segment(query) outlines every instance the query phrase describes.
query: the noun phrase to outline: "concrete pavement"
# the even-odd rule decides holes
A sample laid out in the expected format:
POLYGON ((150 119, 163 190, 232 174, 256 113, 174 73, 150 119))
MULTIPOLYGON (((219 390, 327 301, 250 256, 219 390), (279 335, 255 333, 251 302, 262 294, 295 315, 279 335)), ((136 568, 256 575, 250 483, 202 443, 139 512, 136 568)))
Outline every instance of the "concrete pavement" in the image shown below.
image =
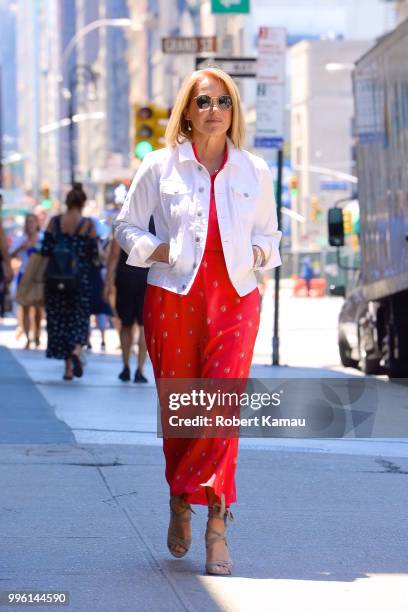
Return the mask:
POLYGON ((187 557, 178 561, 168 554, 165 543, 168 520, 168 496, 160 441, 152 445, 153 431, 143 434, 143 427, 151 428, 152 389, 117 383, 118 357, 90 355, 85 377, 72 384, 61 381, 61 363, 45 360, 42 353, 0 350, 2 435, 0 447, 0 476, 2 496, 0 530, 1 547, 0 562, 1 589, 69 590, 70 610, 103 612, 205 610, 289 612, 362 612, 400 612, 408 608, 406 541, 408 534, 406 519, 408 456, 380 455, 373 446, 370 453, 357 455, 319 449, 246 447, 242 439, 237 472, 238 504, 233 508, 235 519, 229 529, 229 542, 235 565, 233 578, 204 576, 204 550, 205 508, 196 507, 197 515, 193 515, 193 545, 187 557), (111 429, 116 419, 121 431, 99 431, 111 429), (126 418, 130 432, 123 431, 126 418))
POLYGON ((83 612, 93 609, 99 612, 207 610, 298 612, 342 611, 401 612, 407 609, 406 513, 408 460, 398 461, 399 473, 367 457, 334 456, 330 457, 307 453, 267 453, 260 455, 258 451, 241 451, 237 477, 239 502, 234 510, 235 519, 229 529, 229 541, 235 564, 234 576, 227 578, 203 576, 203 535, 205 523, 204 508, 196 508, 198 514, 193 516, 193 545, 187 556, 181 560, 172 559, 166 550, 165 538, 168 521, 167 494, 162 475, 163 459, 159 448, 133 445, 61 445, 0 445, 0 471, 3 491, 8 491, 2 503, 0 576, 2 589, 69 590, 71 600, 69 609, 83 612))

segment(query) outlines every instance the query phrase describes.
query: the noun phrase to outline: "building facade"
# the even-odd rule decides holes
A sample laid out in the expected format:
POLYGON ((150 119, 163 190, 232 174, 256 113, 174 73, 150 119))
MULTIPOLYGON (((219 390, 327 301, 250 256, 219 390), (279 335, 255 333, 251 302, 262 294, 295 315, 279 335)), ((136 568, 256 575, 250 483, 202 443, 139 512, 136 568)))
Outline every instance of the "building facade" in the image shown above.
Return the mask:
POLYGON ((352 195, 353 183, 346 177, 355 173, 353 121, 354 114, 351 73, 354 63, 370 46, 369 42, 347 41, 304 41, 293 46, 290 52, 291 74, 291 160, 298 179, 298 194, 291 207, 306 219, 304 223, 292 222, 292 248, 294 252, 304 251, 306 244, 311 251, 318 250, 327 244, 327 209, 334 201, 352 195))
MULTIPOLYGON (((250 15, 212 15, 210 0, 44 0, 14 0, 17 38, 17 105, 7 102, 7 108, 18 107, 18 150, 23 156, 23 184, 25 189, 39 195, 44 184, 48 184, 54 197, 62 199, 70 181, 70 152, 72 148, 69 137, 67 91, 77 79, 72 93, 75 119, 74 144, 75 177, 85 183, 91 196, 96 194, 103 205, 103 185, 129 175, 133 163, 134 104, 151 101, 163 106, 172 106, 184 77, 195 68, 195 55, 174 55, 162 53, 161 39, 165 36, 218 36, 218 56, 255 56, 259 25, 287 27, 289 45, 300 39, 337 39, 351 42, 355 39, 370 39, 393 27, 397 18, 394 4, 377 0, 331 0, 316 0, 312 5, 301 0, 252 0, 250 15), (68 58, 63 54, 71 40, 89 24, 102 19, 129 19, 136 27, 100 27, 79 38, 68 58), (85 65, 96 75, 94 85, 77 74, 85 65), (370 20, 363 18, 369 12, 370 20)), ((241 80, 237 82, 242 95, 247 121, 247 148, 252 148, 255 125, 255 79, 241 80)), ((291 100, 290 87, 295 84, 288 61, 287 115, 289 120, 291 100)), ((288 121, 287 142, 290 138, 289 124, 295 130, 295 121, 288 121)), ((0 9, 12 2, 0 0, 0 9)), ((403 3, 399 3, 399 19, 403 13, 403 3)))
POLYGON ((90 195, 97 200, 99 209, 104 208, 106 187, 114 182, 129 177, 129 157, 130 151, 129 128, 130 115, 129 110, 129 70, 128 27, 114 25, 121 19, 124 23, 129 15, 127 0, 101 0, 92 4, 84 0, 76 0, 76 31, 80 32, 90 24, 100 21, 101 26, 80 38, 77 47, 77 89, 76 93, 77 111, 81 119, 76 128, 77 140, 76 146, 77 160, 76 176, 87 188, 90 195))
POLYGON ((17 93, 16 80, 17 76, 16 69, 16 5, 9 0, 0 0, 0 21, 1 25, 0 50, 0 132, 1 142, 0 153, 3 161, 2 168, 3 189, 8 190, 19 188, 21 184, 21 155, 18 148, 17 133, 17 93))
POLYGON ((37 198, 39 192, 41 179, 40 166, 40 73, 40 22, 41 10, 40 3, 38 1, 28 3, 24 12, 20 2, 17 6, 16 19, 17 47, 17 104, 18 148, 22 155, 23 183, 24 190, 37 198))
POLYGON ((129 165, 129 103, 128 42, 125 24, 123 28, 106 26, 85 32, 88 25, 102 19, 115 20, 128 18, 127 0, 101 0, 97 2, 82 0, 33 0, 28 3, 20 0, 17 5, 17 84, 19 149, 23 155, 24 189, 40 199, 43 188, 48 187, 52 197, 62 201, 70 184, 70 156, 74 153, 75 179, 83 182, 91 197, 96 196, 103 207, 103 186, 111 177, 106 175, 111 168, 126 170, 129 165), (70 97, 72 103, 74 124, 73 143, 70 138, 69 119, 70 97), (70 53, 65 53, 74 36, 77 40, 70 53), (93 80, 88 78, 90 74, 94 75, 93 80))

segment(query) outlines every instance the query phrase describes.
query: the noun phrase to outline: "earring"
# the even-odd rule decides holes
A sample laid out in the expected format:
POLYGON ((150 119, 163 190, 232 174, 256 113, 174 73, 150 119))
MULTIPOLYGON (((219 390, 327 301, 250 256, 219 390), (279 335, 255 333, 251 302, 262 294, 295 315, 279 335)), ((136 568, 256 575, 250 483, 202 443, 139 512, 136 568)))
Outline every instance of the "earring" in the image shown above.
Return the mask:
POLYGON ((190 120, 187 120, 187 127, 188 131, 191 131, 192 129, 190 120))

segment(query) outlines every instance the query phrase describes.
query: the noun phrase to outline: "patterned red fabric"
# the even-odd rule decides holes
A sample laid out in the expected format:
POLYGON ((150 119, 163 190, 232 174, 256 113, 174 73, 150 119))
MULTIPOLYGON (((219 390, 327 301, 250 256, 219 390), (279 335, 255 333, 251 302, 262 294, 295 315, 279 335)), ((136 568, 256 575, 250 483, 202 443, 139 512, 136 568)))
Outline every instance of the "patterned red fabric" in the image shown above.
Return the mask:
MULTIPOLYGON (((208 234, 204 255, 192 287, 187 295, 180 295, 152 285, 148 285, 144 305, 144 318, 147 347, 152 361, 155 378, 248 378, 260 317, 260 301, 259 290, 255 289, 244 297, 239 296, 230 281, 226 267, 219 232, 214 194, 215 173, 212 178, 208 234)), ((238 451, 238 438, 221 439, 217 438, 163 438, 163 447, 166 463, 166 478, 170 488, 170 495, 183 495, 189 503, 207 505, 205 486, 212 487, 218 497, 224 494, 227 507, 236 500, 235 474, 238 451)), ((226 152, 223 165, 227 158, 226 152)))
MULTIPOLYGON (((223 251, 220 233, 218 224, 214 191, 214 181, 219 171, 223 169, 228 157, 228 149, 226 146, 225 149, 224 156, 220 168, 210 177, 211 181, 210 204, 209 213, 208 230, 206 244, 206 250, 217 251, 221 252, 223 251)), ((199 161, 195 144, 193 142, 193 149, 196 159, 199 161)))

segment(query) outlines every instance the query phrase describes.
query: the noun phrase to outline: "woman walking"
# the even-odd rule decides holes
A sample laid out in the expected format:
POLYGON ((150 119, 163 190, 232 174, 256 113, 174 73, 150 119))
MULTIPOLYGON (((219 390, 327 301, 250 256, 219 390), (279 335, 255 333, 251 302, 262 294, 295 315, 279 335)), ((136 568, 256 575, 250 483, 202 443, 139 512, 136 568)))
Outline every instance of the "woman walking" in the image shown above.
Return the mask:
MULTIPOLYGON (((9 253, 6 234, 3 228, 1 214, 0 216, 0 319, 4 314, 4 299, 7 287, 11 282, 13 278, 13 273, 11 265, 11 261, 9 253)), ((2 197, 0 193, 0 214, 1 212, 1 207, 2 197)))
MULTIPOLYGON (((113 314, 110 304, 105 300, 104 293, 104 281, 106 273, 106 265, 108 257, 106 253, 109 246, 109 242, 101 236, 97 236, 99 243, 99 260, 90 270, 91 300, 90 312, 95 318, 96 328, 100 331, 101 337, 101 343, 100 347, 102 351, 106 351, 105 334, 110 318, 113 314)), ((91 339, 92 324, 90 320, 87 344, 87 348, 92 350, 91 339)))
POLYGON ((114 293, 114 310, 120 322, 119 334, 123 364, 123 368, 117 377, 123 382, 129 382, 131 377, 130 366, 130 360, 135 332, 135 327, 138 327, 138 344, 137 367, 133 379, 135 383, 147 383, 148 379, 144 375, 144 366, 147 354, 143 318, 143 310, 148 269, 126 265, 127 255, 121 248, 117 240, 113 239, 108 259, 104 293, 105 300, 111 300, 114 293))
MULTIPOLYGON (((24 234, 16 239, 11 247, 10 257, 19 259, 21 263, 17 278, 17 287, 18 287, 27 269, 30 258, 33 253, 39 253, 41 249, 41 243, 43 239, 43 233, 40 229, 39 222, 35 214, 30 213, 25 217, 24 234)), ((39 347, 40 343, 41 322, 43 315, 43 307, 37 304, 35 305, 25 305, 19 306, 18 320, 22 321, 22 325, 26 338, 26 349, 30 349, 30 335, 31 327, 30 310, 33 309, 33 326, 35 347, 39 347)))
POLYGON ((81 215, 87 196, 78 185, 66 195, 66 212, 51 219, 44 236, 42 254, 50 258, 46 274, 45 295, 48 341, 46 357, 65 360, 64 380, 72 380, 74 376, 81 377, 83 373, 81 358, 82 346, 86 344, 89 324, 91 291, 90 282, 90 271, 98 255, 95 226, 92 220, 81 215))
MULTIPOLYGON (((230 76, 215 67, 193 72, 185 81, 178 95, 166 132, 167 147, 146 156, 134 179, 123 207, 116 221, 116 235, 123 248, 129 253, 127 264, 150 267, 144 310, 146 342, 153 365, 156 382, 161 378, 248 378, 259 322, 260 300, 254 269, 269 269, 280 265, 279 244, 281 233, 278 229, 271 174, 264 160, 243 150, 244 123, 238 89, 230 76), (156 237, 147 231, 151 213, 155 221, 156 237)), ((238 450, 238 438, 163 438, 163 446, 166 463, 166 478, 170 488, 170 524, 168 534, 168 548, 175 557, 182 557, 187 553, 191 540, 191 504, 208 505, 208 520, 205 536, 207 573, 219 575, 231 574, 232 564, 225 535, 228 520, 232 519, 230 505, 236 501, 235 474, 238 450)))

